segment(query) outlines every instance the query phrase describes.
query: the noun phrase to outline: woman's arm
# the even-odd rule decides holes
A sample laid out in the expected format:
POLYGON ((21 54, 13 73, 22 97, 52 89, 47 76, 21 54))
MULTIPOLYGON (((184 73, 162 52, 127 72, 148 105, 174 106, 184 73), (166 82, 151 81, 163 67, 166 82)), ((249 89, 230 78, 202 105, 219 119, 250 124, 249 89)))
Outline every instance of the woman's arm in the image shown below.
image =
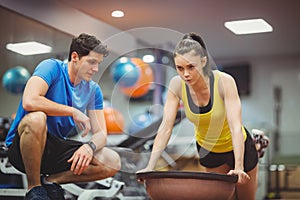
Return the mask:
POLYGON ((176 116, 178 109, 179 101, 179 97, 178 97, 181 87, 180 82, 180 78, 178 77, 174 77, 171 81, 168 90, 166 102, 164 106, 164 108, 163 119, 157 132, 149 162, 145 170, 143 171, 150 171, 155 169, 155 166, 162 153, 166 147, 170 138, 174 124, 176 116))
POLYGON ((234 154, 235 162, 234 170, 229 173, 239 174, 239 183, 244 183, 250 178, 244 171, 244 137, 242 129, 241 105, 240 99, 235 81, 230 75, 222 73, 220 77, 220 85, 221 96, 223 96, 224 100, 227 118, 232 137, 232 141, 234 154))

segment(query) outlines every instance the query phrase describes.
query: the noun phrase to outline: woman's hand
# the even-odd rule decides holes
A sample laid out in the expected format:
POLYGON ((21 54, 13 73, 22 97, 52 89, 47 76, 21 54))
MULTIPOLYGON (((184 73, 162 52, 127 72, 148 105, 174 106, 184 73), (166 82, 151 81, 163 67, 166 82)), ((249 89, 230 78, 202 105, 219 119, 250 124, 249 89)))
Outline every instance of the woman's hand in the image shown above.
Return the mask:
MULTIPOLYGON (((153 169, 151 169, 147 167, 145 168, 140 170, 135 173, 141 173, 146 172, 153 171, 153 169)), ((141 183, 145 182, 144 181, 143 179, 138 179, 137 181, 141 183)))
POLYGON ((226 174, 230 175, 234 175, 232 174, 238 175, 238 180, 237 184, 246 184, 250 179, 249 175, 242 170, 231 170, 226 174))
POLYGON ((145 168, 140 170, 135 173, 141 173, 146 172, 153 171, 153 169, 151 169, 147 167, 145 168))

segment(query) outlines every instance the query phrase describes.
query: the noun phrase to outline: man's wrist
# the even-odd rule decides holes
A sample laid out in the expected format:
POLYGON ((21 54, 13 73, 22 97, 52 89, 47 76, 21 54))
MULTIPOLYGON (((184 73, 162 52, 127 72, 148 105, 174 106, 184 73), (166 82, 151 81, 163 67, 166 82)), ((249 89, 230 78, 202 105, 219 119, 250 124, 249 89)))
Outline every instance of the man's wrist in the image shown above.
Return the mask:
POLYGON ((96 146, 94 142, 93 141, 89 141, 87 144, 92 150, 93 154, 96 150, 96 146))

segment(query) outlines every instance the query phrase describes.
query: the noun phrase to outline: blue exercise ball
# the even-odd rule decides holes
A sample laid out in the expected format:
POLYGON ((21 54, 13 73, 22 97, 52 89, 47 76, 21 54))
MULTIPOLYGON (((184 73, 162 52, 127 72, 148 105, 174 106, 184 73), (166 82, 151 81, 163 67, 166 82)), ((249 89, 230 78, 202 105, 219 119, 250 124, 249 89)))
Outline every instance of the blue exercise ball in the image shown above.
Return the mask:
POLYGON ((2 83, 4 87, 6 90, 7 91, 14 94, 18 94, 22 93, 24 89, 27 82, 31 75, 27 69, 21 66, 17 66, 6 71, 3 76, 2 81, 2 83))
POLYGON ((134 85, 137 81, 139 77, 139 70, 135 65, 134 63, 130 62, 129 58, 125 61, 123 61, 124 59, 123 60, 119 60, 114 63, 111 68, 111 74, 114 82, 120 86, 121 87, 129 87, 134 85))

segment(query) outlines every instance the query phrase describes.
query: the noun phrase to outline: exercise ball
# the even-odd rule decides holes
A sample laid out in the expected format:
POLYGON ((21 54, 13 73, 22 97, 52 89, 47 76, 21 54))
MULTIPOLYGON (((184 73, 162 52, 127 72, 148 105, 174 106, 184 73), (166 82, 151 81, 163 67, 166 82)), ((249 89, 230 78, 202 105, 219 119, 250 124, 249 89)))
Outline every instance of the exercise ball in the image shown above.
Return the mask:
POLYGON ((153 70, 152 69, 150 65, 146 63, 141 59, 137 58, 131 58, 130 61, 136 66, 139 71, 139 74, 138 79, 134 85, 129 87, 121 87, 120 89, 123 93, 129 97, 138 98, 143 96, 148 93, 154 80, 153 70))
POLYGON ((2 83, 4 87, 6 90, 7 91, 14 94, 18 94, 22 93, 29 78, 30 78, 30 74, 26 68, 19 66, 17 66, 6 71, 3 76, 2 81, 2 83))
POLYGON ((124 118, 121 112, 120 112, 116 109, 111 107, 107 107, 103 109, 106 123, 107 133, 110 134, 122 134, 124 130, 125 122, 124 118))
POLYGON ((111 68, 111 75, 113 79, 113 80, 118 86, 123 87, 129 87, 134 85, 137 81, 139 77, 139 71, 136 65, 130 61, 130 60, 123 57, 114 63, 111 68))
POLYGON ((134 135, 137 132, 147 127, 157 120, 159 118, 149 112, 145 112, 147 113, 143 113, 135 115, 132 119, 132 121, 129 126, 128 132, 130 135, 134 135))

